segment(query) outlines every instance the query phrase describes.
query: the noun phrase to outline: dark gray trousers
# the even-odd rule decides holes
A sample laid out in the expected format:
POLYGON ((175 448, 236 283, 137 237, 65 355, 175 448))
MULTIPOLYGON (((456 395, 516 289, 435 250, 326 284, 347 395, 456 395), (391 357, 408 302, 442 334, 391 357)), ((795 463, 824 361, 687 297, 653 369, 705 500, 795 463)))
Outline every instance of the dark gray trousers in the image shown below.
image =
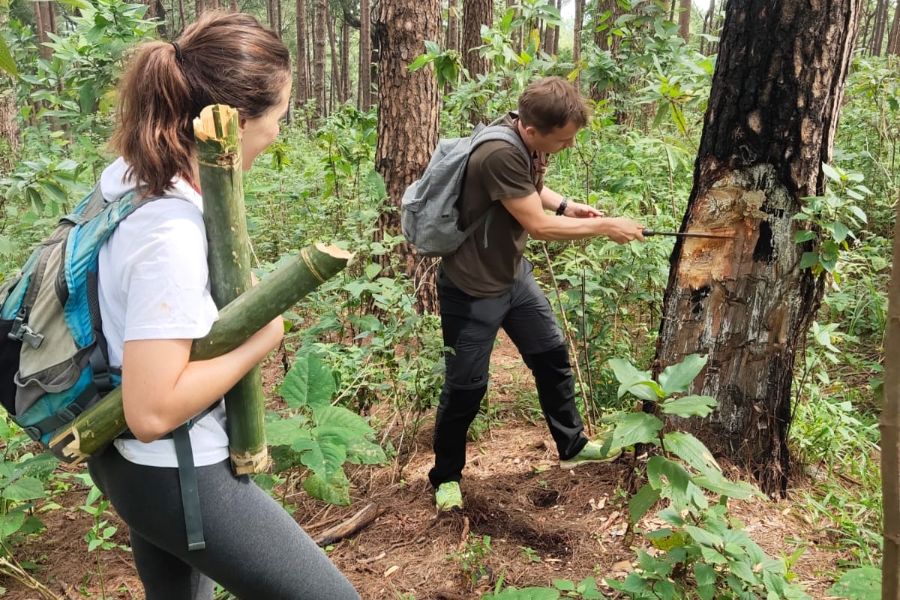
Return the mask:
POLYGON ((565 342, 548 300, 533 278, 531 264, 523 260, 517 279, 509 290, 501 296, 489 298, 476 298, 460 290, 440 269, 437 286, 440 302, 444 346, 451 349, 445 353, 446 374, 436 418, 434 441, 435 465, 428 474, 433 487, 448 481, 459 481, 465 464, 466 438, 469 426, 477 414, 488 383, 490 357, 500 326, 506 331, 534 375, 542 411, 561 458, 566 459, 578 453, 587 442, 583 432, 583 425, 574 400, 574 379, 565 342))
POLYGON ((152 467, 130 463, 112 446, 89 461, 90 475, 129 527, 134 558, 148 600, 211 600, 215 581, 243 600, 358 600, 359 596, 353 587, 285 510, 246 476, 234 477, 227 460, 217 464, 196 468, 206 549, 188 552, 177 468, 152 467))

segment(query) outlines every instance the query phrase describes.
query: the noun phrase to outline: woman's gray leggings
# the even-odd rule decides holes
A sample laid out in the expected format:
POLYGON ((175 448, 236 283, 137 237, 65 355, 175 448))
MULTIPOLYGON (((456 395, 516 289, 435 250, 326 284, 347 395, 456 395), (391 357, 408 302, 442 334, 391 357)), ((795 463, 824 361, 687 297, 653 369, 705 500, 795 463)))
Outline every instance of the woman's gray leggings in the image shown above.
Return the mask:
POLYGON ((90 475, 129 527, 134 558, 148 600, 208 600, 213 597, 213 580, 243 600, 359 600, 359 595, 347 580, 285 510, 246 476, 234 477, 227 461, 196 468, 206 549, 188 552, 177 469, 144 466, 129 462, 112 446, 89 461, 90 475))

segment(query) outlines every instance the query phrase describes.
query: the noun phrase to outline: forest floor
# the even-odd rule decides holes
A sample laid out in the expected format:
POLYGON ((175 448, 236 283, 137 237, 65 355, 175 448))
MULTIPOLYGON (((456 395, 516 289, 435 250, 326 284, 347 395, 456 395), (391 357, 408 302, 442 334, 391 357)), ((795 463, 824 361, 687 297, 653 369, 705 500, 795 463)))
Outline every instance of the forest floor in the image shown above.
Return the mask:
MULTIPOLYGON (((627 491, 633 471, 630 457, 608 464, 584 465, 570 472, 558 469, 555 448, 538 410, 531 377, 509 340, 503 336, 493 355, 489 418, 476 421, 477 439, 471 442, 463 486, 466 508, 459 513, 437 516, 426 474, 431 465, 432 414, 426 415, 417 430, 398 419, 388 431, 399 459, 383 467, 359 467, 352 472, 353 504, 348 507, 326 507, 299 491, 284 496, 298 521, 312 536, 348 518, 369 503, 376 503, 380 516, 356 535, 326 548, 333 560, 368 600, 476 599, 499 581, 515 586, 550 585, 553 579, 579 580, 592 575, 597 579, 622 577, 634 568, 635 544, 641 541, 627 529, 627 491)), ((48 530, 14 551, 18 561, 34 565, 34 576, 62 599, 143 598, 129 551, 119 549, 88 552, 84 536, 91 526, 91 517, 78 508, 85 503, 86 490, 73 488, 53 498, 58 507, 40 514, 48 530)), ((797 481, 788 500, 731 502, 732 514, 744 523, 750 536, 772 556, 791 556, 799 546, 805 549, 791 570, 813 598, 825 598, 843 554, 835 551, 825 523, 813 523, 794 498, 802 498, 805 482, 797 481)), ((0 581, 9 600, 41 598, 36 592, 5 576, 0 581)), ((119 526, 113 540, 123 545, 128 544, 126 527, 112 513, 107 517, 119 526)))

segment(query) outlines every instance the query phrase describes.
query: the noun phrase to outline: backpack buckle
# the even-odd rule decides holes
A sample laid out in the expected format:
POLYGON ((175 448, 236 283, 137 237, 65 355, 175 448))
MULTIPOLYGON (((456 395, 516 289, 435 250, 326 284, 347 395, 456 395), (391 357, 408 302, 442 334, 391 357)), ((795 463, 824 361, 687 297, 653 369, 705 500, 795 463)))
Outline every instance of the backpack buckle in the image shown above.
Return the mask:
POLYGON ((17 314, 14 320, 8 335, 8 339, 24 342, 36 349, 43 343, 44 336, 34 331, 26 322, 27 316, 27 310, 23 307, 17 314))

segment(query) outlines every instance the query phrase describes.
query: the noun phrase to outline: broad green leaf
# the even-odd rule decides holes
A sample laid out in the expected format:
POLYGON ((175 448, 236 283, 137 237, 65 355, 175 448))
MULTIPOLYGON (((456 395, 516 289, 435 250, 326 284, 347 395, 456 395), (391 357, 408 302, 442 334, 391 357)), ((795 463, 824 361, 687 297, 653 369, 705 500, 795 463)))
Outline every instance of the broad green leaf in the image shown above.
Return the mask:
POLYGON ((302 415, 298 415, 292 417, 267 421, 265 429, 266 433, 267 443, 272 446, 291 446, 298 439, 302 438, 309 439, 311 434, 306 427, 309 421, 308 418, 302 415))
POLYGON ((325 435, 319 437, 318 442, 324 460, 325 470, 325 478, 330 479, 336 473, 342 470, 343 465, 347 459, 347 448, 345 443, 340 437, 333 435, 325 435))
POLYGON ((686 391, 697 376, 707 363, 708 357, 704 355, 693 354, 684 358, 680 363, 668 366, 659 376, 658 380, 660 385, 667 396, 680 392, 686 391))
POLYGON ((718 548, 722 546, 724 542, 721 537, 702 528, 690 525, 686 525, 684 529, 691 537, 697 543, 701 545, 716 548, 718 548))
POLYGON ((367 278, 371 280, 375 278, 382 270, 382 266, 377 263, 373 263, 368 264, 365 268, 365 273, 367 278))
POLYGON ((14 511, 0 516, 0 541, 4 540, 11 535, 20 529, 25 520, 26 515, 24 510, 14 510, 14 511))
POLYGON ((316 421, 315 433, 319 436, 328 435, 334 435, 349 443, 357 438, 364 438, 373 434, 374 432, 365 420, 357 414, 343 407, 326 405, 315 409, 314 413, 316 421))
POLYGON ((799 267, 803 269, 814 267, 815 265, 819 264, 819 254, 816 252, 804 252, 801 259, 799 267))
POLYGON ((709 415, 717 405, 717 401, 713 398, 709 396, 687 396, 682 398, 672 399, 668 399, 661 404, 661 409, 663 413, 670 414, 685 418, 694 417, 694 416, 705 417, 709 415))
POLYGON ((658 433, 664 424, 656 416, 646 413, 639 412, 627 414, 617 420, 611 444, 612 448, 621 448, 640 443, 651 443, 658 446, 658 433))
POLYGON ((716 573, 712 566, 700 563, 694 563, 694 572, 698 595, 700 596, 701 600, 713 600, 715 593, 716 573))
POLYGON ((636 523, 654 506, 659 499, 660 495, 660 491, 646 483, 629 501, 629 516, 632 524, 636 523))
POLYGON ((297 353, 294 364, 285 377, 284 381, 279 389, 279 393, 292 408, 297 408, 308 405, 313 406, 328 405, 333 397, 335 390, 334 376, 316 352, 305 349, 297 353))
POLYGON ((18 76, 16 64, 4 39, 0 37, 0 70, 2 70, 14 77, 18 76))
POLYGON ((676 509, 680 510, 688 508, 691 504, 702 505, 705 499, 697 486, 692 483, 690 475, 681 465, 661 456, 654 456, 647 462, 647 475, 649 484, 654 488, 660 491, 662 496, 671 499, 676 509))
POLYGON ((623 359, 614 358, 609 360, 608 364, 613 370, 616 378, 620 383, 618 390, 618 397, 620 398, 629 392, 641 399, 651 401, 658 401, 659 396, 654 389, 644 384, 651 384, 658 388, 657 384, 652 381, 649 371, 640 371, 628 361, 623 359))
POLYGON ((345 506, 350 504, 349 488, 349 482, 341 469, 333 476, 327 480, 317 474, 313 474, 306 478, 303 483, 304 490, 311 496, 332 504, 341 505, 345 506))
POLYGON ((676 455, 693 468, 703 474, 713 473, 719 474, 721 470, 714 458, 705 445, 689 432, 672 431, 664 435, 663 446, 665 450, 676 455))
POLYGON ((853 600, 880 600, 882 596, 882 570, 876 567, 869 566, 853 569, 847 572, 826 592, 831 596, 853 600))
POLYGON ((384 464, 387 460, 385 452, 378 444, 362 439, 358 439, 351 442, 347 448, 347 461, 356 464, 360 464, 373 465, 384 464))
POLYGON ((733 482, 727 479, 723 475, 716 476, 710 473, 699 476, 693 478, 694 483, 712 492, 735 499, 745 499, 755 496, 761 496, 761 492, 750 484, 743 482, 733 482))
POLYGON ((324 477, 326 473, 325 457, 319 444, 316 440, 307 438, 301 438, 294 441, 290 448, 301 454, 301 463, 307 467, 315 473, 324 477))
POLYGON ((552 582, 555 588, 561 591, 576 591, 576 586, 574 582, 570 580, 558 579, 553 579, 552 582))
POLYGON ((22 477, 5 487, 0 494, 4 499, 16 502, 21 502, 41 498, 45 494, 41 480, 33 477, 22 477))
POLYGON ((561 597, 559 591, 553 588, 545 588, 531 587, 522 589, 510 588, 494 594, 488 594, 481 597, 481 600, 557 600, 561 597))
POLYGON ((826 163, 822 163, 822 168, 823 172, 827 177, 833 181, 837 182, 841 182, 841 176, 837 170, 826 163))
POLYGON ((813 240, 817 237, 815 231, 805 230, 800 230, 795 233, 794 239, 795 243, 802 243, 808 241, 813 240))

